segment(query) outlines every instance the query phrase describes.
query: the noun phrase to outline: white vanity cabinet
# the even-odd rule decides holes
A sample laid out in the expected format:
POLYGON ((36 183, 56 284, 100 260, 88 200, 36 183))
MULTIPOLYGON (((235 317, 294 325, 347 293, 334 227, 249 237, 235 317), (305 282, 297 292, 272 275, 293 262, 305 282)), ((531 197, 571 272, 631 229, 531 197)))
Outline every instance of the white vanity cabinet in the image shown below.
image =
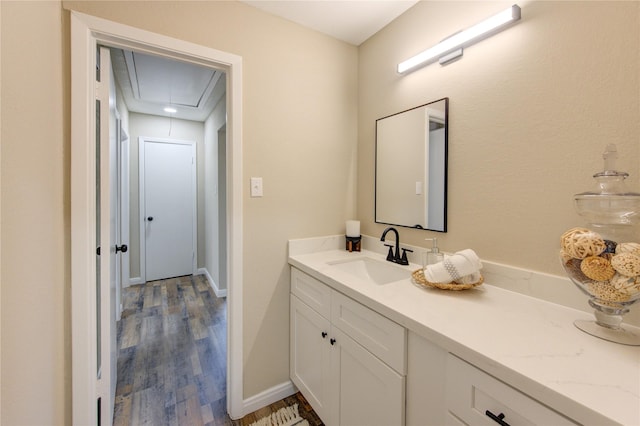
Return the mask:
POLYGON ((316 279, 292 267, 291 272, 291 320, 290 375, 292 380, 324 422, 329 425, 352 425, 356 424, 379 425, 403 425, 405 412, 406 340, 406 329, 338 292, 316 279))
MULTIPOLYGON (((350 253, 344 250, 344 236, 290 241, 291 291, 291 378, 327 424, 376 424, 417 426, 468 425, 553 425, 574 424, 597 425, 640 425, 640 348, 613 344, 581 332, 572 324, 576 319, 591 318, 590 314, 488 284, 467 292, 432 291, 417 286, 407 279, 377 284, 336 265, 367 258, 375 262, 385 262, 385 254, 366 250, 350 253)), ((512 277, 531 276, 531 285, 553 286, 572 285, 536 273, 493 265, 490 277, 499 281, 512 277)), ((369 246, 379 245, 379 239, 367 237, 369 246)))

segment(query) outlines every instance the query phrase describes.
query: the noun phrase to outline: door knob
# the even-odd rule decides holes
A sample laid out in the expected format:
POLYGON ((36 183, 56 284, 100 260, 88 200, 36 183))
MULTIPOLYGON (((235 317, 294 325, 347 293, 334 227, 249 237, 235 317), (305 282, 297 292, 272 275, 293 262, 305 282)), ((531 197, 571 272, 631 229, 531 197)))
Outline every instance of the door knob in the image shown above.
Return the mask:
POLYGON ((146 219, 149 221, 153 221, 153 217, 150 216, 146 219))
POLYGON ((116 253, 120 252, 125 253, 128 251, 128 246, 125 244, 124 244, 120 246, 116 245, 115 248, 116 253))

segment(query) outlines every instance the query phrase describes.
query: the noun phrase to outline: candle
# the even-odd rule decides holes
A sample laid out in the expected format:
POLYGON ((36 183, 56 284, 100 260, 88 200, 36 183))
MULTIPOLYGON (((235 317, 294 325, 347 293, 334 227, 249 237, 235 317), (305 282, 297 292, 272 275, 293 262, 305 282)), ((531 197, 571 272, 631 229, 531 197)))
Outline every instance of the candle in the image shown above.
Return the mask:
POLYGON ((356 220, 348 220, 346 223, 346 236, 349 237, 359 237, 360 235, 360 222, 356 220))

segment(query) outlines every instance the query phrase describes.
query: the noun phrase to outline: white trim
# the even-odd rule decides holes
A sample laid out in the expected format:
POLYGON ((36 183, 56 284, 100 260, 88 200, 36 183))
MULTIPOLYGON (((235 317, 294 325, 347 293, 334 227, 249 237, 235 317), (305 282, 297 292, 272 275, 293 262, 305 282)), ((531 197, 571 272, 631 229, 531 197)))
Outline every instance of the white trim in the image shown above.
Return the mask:
POLYGON ((298 391, 293 382, 289 381, 277 385, 244 400, 245 415, 255 411, 294 394, 298 391))
POLYGON ((95 252, 96 248, 95 229, 95 178, 92 174, 95 169, 94 145, 85 142, 92 140, 95 135, 95 102, 93 102, 93 86, 92 79, 95 73, 90 64, 95 64, 96 56, 96 44, 86 24, 77 15, 71 14, 71 66, 72 74, 71 99, 72 137, 71 186, 71 298, 72 356, 72 424, 94 424, 97 416, 95 403, 96 391, 96 352, 95 337, 96 323, 95 252))
POLYGON ((89 141, 95 133, 94 103, 90 102, 92 96, 96 44, 101 44, 150 53, 224 70, 227 74, 228 123, 227 132, 229 147, 227 162, 228 183, 227 204, 228 261, 227 378, 227 409, 232 420, 244 416, 243 383, 243 331, 242 310, 243 291, 242 228, 243 221, 242 200, 242 58, 239 56, 77 12, 71 10, 71 202, 71 300, 72 332, 72 424, 94 424, 96 417, 95 390, 95 330, 95 286, 89 285, 95 281, 95 213, 93 209, 95 193, 93 188, 95 164, 89 141))
POLYGON ((205 275, 206 278, 209 284, 212 288, 216 297, 221 298, 223 298, 227 296, 227 290, 225 289, 220 289, 215 281, 212 277, 209 272, 206 268, 199 268, 196 273, 196 275, 205 275))
POLYGON ((129 280, 129 286, 143 284, 145 284, 145 281, 140 278, 142 277, 131 277, 129 280))
POLYGON ((244 377, 243 365, 244 361, 243 342, 243 203, 243 174, 242 170, 243 158, 242 113, 242 58, 234 55, 227 72, 227 201, 226 205, 227 213, 227 271, 228 307, 227 320, 227 409, 230 416, 234 420, 243 417, 244 409, 244 389, 243 385, 244 377))
POLYGON ((191 268, 192 274, 196 274, 197 270, 197 207, 197 177, 196 164, 197 158, 196 141, 165 138, 159 138, 148 136, 138 136, 138 170, 139 214, 138 222, 139 226, 139 267, 141 280, 146 283, 146 237, 145 184, 145 147, 147 142, 154 143, 162 143, 184 145, 190 145, 192 153, 191 184, 192 192, 191 196, 192 202, 192 263, 191 268))

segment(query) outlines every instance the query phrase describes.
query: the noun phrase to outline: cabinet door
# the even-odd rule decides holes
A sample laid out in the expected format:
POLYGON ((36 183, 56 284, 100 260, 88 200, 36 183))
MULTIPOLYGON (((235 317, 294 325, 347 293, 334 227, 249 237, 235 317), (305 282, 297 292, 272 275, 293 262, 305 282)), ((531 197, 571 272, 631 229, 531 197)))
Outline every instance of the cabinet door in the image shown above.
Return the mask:
POLYGON ((323 420, 328 419, 332 410, 330 406, 331 391, 329 382, 330 374, 330 364, 331 346, 329 342, 330 322, 292 294, 291 298, 290 343, 290 376, 292 380, 316 412, 323 420))
POLYGON ((336 341, 332 348, 332 367, 333 381, 338 384, 338 424, 353 426, 361 425, 374 426, 404 425, 404 412, 405 378, 338 329, 334 326, 332 333, 336 341))

